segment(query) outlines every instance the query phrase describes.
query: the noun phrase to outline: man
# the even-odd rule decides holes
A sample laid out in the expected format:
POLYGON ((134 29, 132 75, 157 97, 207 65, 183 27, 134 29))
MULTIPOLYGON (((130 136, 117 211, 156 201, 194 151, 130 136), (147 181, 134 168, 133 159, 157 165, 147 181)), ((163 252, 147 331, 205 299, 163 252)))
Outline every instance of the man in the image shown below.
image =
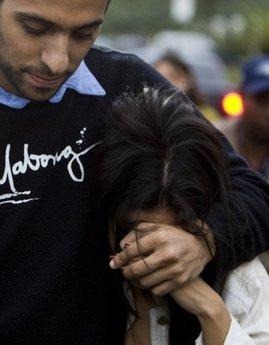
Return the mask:
MULTIPOLYGON (((217 126, 226 136, 238 152, 247 159, 250 167, 264 175, 269 183, 269 55, 263 55, 252 59, 247 62, 243 68, 242 84, 241 89, 244 102, 244 114, 237 120, 219 122, 217 126)), ((269 272, 269 253, 267 252, 262 255, 263 262, 269 272)))
MULTIPOLYGON (((120 308, 121 299, 116 295, 108 263, 107 213, 96 205, 95 148, 102 140, 103 123, 112 100, 127 88, 137 91, 146 83, 170 88, 169 84, 148 66, 133 56, 95 48, 90 50, 102 24, 108 4, 108 0, 1 0, 0 7, 0 100, 1 124, 0 151, 1 172, 0 179, 1 192, 0 199, 0 260, 1 264, 0 279, 0 343, 7 345, 20 344, 58 344, 78 345, 121 344, 124 327, 124 310, 120 308), (115 302, 115 309, 108 309, 115 302)), ((154 278, 154 283, 148 284, 158 294, 168 293, 178 286, 200 274, 211 257, 206 245, 200 240, 178 228, 159 224, 159 230, 155 235, 149 234, 148 241, 157 254, 151 268, 139 262, 132 263, 132 259, 138 255, 132 232, 122 242, 124 249, 110 265, 114 268, 125 265, 124 274, 131 279, 154 278), (174 271, 166 270, 172 263, 174 271)), ((253 257, 268 246, 269 240, 266 230, 269 220, 265 215, 269 204, 268 190, 262 180, 245 166, 241 159, 234 155, 226 140, 223 145, 229 154, 231 170, 231 182, 234 192, 246 207, 246 217, 249 223, 245 234, 235 233, 229 248, 221 248, 221 239, 215 239, 216 261, 229 268, 253 257)), ((218 226, 225 237, 225 207, 217 203, 208 218, 208 227, 218 226)), ((239 209, 235 211, 240 219, 241 214, 239 209)), ((183 95, 182 102, 189 102, 183 95)))

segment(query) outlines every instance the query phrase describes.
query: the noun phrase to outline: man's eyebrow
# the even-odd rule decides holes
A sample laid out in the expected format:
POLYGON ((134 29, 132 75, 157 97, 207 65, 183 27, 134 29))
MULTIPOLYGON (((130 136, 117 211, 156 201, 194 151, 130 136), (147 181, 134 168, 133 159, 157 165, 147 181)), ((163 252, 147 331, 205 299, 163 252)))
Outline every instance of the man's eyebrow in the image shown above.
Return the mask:
MULTIPOLYGON (((56 23, 41 17, 36 14, 33 14, 21 12, 15 12, 15 15, 18 20, 25 20, 34 21, 34 22, 54 28, 63 29, 56 23)), ((73 27, 72 30, 76 31, 77 30, 97 27, 101 25, 103 23, 103 19, 98 19, 91 22, 83 24, 82 25, 73 27)))

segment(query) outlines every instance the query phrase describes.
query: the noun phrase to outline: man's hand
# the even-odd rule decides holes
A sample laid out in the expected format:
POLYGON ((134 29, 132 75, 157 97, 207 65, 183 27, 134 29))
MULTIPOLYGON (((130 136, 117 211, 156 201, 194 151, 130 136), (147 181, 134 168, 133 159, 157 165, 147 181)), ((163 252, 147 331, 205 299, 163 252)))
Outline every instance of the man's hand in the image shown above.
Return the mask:
MULTIPOLYGON (((113 258, 110 264, 113 269, 121 268, 126 279, 138 281, 141 286, 146 289, 150 289, 154 295, 161 296, 170 293, 179 287, 199 276, 205 266, 212 258, 210 251, 203 237, 194 236, 178 227, 169 225, 148 223, 140 223, 138 227, 139 232, 132 230, 121 242, 121 247, 123 250, 113 258)), ((213 244, 212 238, 210 243, 213 244)))

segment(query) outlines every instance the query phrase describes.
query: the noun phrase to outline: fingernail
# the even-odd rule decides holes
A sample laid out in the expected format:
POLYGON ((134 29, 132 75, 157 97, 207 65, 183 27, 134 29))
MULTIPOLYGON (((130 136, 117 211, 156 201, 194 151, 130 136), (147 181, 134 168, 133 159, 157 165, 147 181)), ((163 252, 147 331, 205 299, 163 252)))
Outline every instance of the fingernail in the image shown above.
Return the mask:
POLYGON ((113 257, 109 264, 111 269, 116 269, 117 268, 115 264, 114 258, 113 257))
POLYGON ((120 248, 123 250, 127 248, 131 243, 120 242, 120 248))

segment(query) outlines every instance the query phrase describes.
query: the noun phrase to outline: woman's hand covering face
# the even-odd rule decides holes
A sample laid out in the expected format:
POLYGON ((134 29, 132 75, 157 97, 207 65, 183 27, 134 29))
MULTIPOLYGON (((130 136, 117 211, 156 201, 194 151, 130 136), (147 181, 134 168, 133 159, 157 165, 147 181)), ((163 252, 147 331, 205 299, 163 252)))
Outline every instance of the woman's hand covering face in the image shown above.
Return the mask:
POLYGON ((153 223, 140 223, 136 230, 130 231, 120 244, 123 250, 112 259, 110 265, 112 269, 122 268, 124 277, 128 280, 133 280, 138 282, 142 288, 150 289, 153 294, 157 296, 161 296, 170 293, 199 276, 205 266, 212 258, 209 248, 203 237, 198 237, 191 234, 176 226, 153 223))

